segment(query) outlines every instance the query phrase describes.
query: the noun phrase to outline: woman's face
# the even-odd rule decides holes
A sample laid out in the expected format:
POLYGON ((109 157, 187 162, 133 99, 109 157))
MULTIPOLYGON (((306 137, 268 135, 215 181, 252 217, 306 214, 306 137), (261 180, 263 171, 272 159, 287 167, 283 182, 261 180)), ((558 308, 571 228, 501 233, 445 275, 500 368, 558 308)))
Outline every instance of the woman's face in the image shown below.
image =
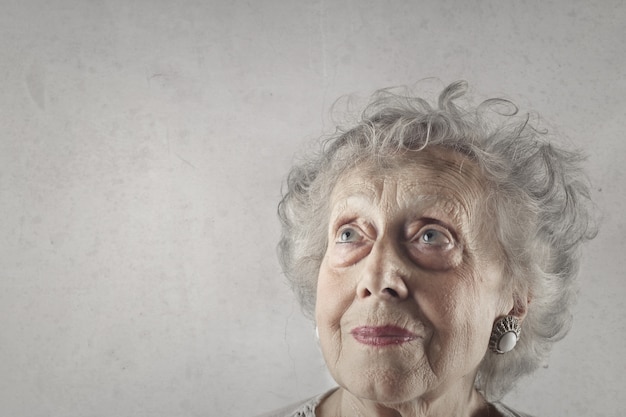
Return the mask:
POLYGON ((331 195, 328 247, 320 269, 317 292, 316 317, 322 351, 331 373, 338 383, 359 397, 385 403, 403 402, 418 397, 435 398, 448 390, 472 388, 477 368, 487 349, 493 322, 513 309, 513 297, 504 284, 496 241, 480 208, 486 196, 483 180, 476 165, 456 152, 437 148, 428 148, 409 157, 398 156, 392 163, 393 168, 377 168, 372 164, 357 166, 341 176, 331 195))

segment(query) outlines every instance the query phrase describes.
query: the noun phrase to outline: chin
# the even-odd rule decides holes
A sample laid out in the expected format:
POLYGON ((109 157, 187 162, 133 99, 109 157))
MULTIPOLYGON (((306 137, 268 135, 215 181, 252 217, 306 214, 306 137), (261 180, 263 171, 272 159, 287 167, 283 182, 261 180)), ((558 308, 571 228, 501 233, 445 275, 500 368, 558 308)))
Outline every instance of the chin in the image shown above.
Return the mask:
POLYGON ((426 386, 412 374, 403 373, 396 370, 384 370, 376 369, 369 371, 359 372, 358 375, 353 375, 349 378, 344 379, 345 383, 340 383, 341 386, 356 396, 365 399, 379 403, 388 404, 394 404, 406 402, 416 398, 420 396, 426 392, 426 386))

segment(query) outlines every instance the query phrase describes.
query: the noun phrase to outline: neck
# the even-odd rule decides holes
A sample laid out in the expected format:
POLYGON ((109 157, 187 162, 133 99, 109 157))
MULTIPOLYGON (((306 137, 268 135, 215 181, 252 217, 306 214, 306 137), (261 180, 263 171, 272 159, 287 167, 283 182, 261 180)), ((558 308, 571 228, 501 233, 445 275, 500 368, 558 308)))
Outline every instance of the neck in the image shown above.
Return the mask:
POLYGON ((430 399, 420 397, 406 402, 390 404, 383 404, 368 400, 360 399, 341 387, 322 404, 316 412, 318 417, 332 416, 371 417, 491 417, 500 415, 473 387, 470 392, 465 391, 463 395, 454 395, 448 390, 445 395, 430 399))

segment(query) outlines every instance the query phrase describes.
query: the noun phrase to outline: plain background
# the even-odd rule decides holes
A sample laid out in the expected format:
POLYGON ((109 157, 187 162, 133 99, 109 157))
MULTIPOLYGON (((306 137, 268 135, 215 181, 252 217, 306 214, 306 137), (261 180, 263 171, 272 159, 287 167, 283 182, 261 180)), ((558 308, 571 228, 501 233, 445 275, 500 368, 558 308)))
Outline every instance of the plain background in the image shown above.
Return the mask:
POLYGON ((0 416, 250 416, 321 392, 332 386, 314 339, 312 323, 304 319, 278 267, 274 250, 280 231, 275 213, 283 180, 296 155, 313 139, 333 130, 328 110, 337 97, 353 92, 363 97, 380 87, 409 84, 434 76, 437 88, 460 78, 469 81, 475 101, 492 96, 509 97, 526 110, 537 111, 569 145, 586 150, 594 197, 602 218, 600 235, 588 246, 581 273, 581 292, 572 333, 556 347, 548 364, 506 398, 507 403, 539 416, 624 416, 626 358, 624 347, 626 244, 625 201, 626 39, 626 6, 622 0, 498 1, 159 1, 1 0, 0 7, 0 416))

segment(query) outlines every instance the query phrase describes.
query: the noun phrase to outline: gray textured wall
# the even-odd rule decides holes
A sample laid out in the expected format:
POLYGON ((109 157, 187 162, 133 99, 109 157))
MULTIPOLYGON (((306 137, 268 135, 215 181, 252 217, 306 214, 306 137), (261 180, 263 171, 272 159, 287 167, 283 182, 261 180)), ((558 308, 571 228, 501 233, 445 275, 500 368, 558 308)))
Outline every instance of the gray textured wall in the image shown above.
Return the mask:
POLYGON ((0 414, 4 416, 250 416, 332 387, 314 341, 312 325, 303 318, 281 276, 273 251, 279 233, 275 210, 283 177, 303 143, 331 129, 327 110, 338 96, 438 76, 444 84, 463 77, 480 97, 505 94, 526 109, 534 109, 588 153, 595 198, 604 218, 600 236, 590 245, 583 263, 580 299, 573 331, 555 350, 549 364, 507 397, 508 403, 541 416, 624 416, 624 405, 618 398, 626 392, 624 339, 626 247, 624 214, 626 89, 625 6, 623 1, 323 1, 17 1, 2 0, 0 10, 0 309, 0 414))

